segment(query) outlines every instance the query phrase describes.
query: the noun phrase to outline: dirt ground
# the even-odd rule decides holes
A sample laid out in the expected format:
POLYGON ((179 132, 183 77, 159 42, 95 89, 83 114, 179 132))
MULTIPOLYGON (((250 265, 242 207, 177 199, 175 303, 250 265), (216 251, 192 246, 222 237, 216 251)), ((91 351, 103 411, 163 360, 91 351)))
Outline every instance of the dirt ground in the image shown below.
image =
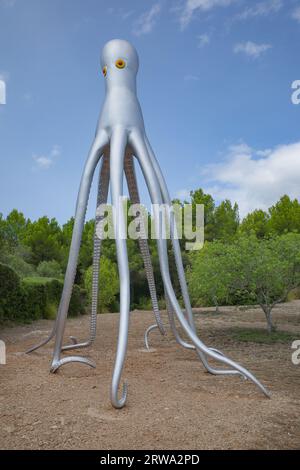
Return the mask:
MULTIPOLYGON (((170 333, 163 339, 156 330, 150 334, 151 352, 145 352, 143 341, 144 330, 153 322, 152 312, 136 311, 132 313, 127 359, 123 376, 129 383, 127 406, 121 410, 112 409, 109 399, 110 382, 114 359, 119 315, 111 314, 98 316, 98 335, 94 346, 81 352, 96 361, 97 369, 92 369, 78 363, 66 365, 55 375, 49 373, 53 342, 30 355, 23 354, 25 350, 45 337, 50 332, 53 321, 40 321, 30 325, 10 328, 0 331, 0 337, 7 344, 7 365, 0 367, 0 449, 228 449, 300 449, 299 391, 300 381, 300 366, 293 365, 291 359, 292 350, 290 343, 262 344, 235 342, 230 332, 233 327, 265 327, 263 315, 259 309, 244 311, 227 307, 219 314, 199 310, 195 312, 196 323, 202 338, 209 346, 218 348, 251 370, 272 393, 272 398, 267 400, 253 384, 236 377, 217 377, 205 373, 194 352, 186 350, 177 345, 170 333)), ((273 317, 282 330, 292 332, 300 340, 300 301, 296 301, 276 308, 273 317)), ((88 332, 88 316, 68 320, 67 333, 85 339, 88 332)))

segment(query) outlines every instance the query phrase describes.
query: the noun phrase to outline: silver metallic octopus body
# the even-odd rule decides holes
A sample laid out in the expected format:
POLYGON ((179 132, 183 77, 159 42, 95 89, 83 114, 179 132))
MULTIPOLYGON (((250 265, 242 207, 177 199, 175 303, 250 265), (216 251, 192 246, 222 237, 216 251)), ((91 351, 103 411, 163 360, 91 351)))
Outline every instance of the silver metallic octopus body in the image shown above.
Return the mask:
MULTIPOLYGON (((96 331, 98 280, 101 239, 95 233, 93 272, 93 288, 91 334, 89 342, 77 344, 73 337, 73 344, 62 347, 66 319, 76 271, 79 251, 90 189, 95 170, 101 158, 98 199, 97 204, 106 203, 110 183, 112 205, 119 210, 114 210, 114 226, 120 284, 120 313, 118 343, 111 387, 111 403, 116 408, 121 408, 126 404, 127 386, 124 382, 121 398, 118 394, 121 377, 126 355, 129 325, 130 293, 130 277, 126 241, 126 229, 123 208, 118 202, 123 195, 123 175, 125 170, 131 202, 139 202, 139 198, 134 168, 133 157, 139 162, 153 205, 167 204, 171 208, 171 199, 161 170, 146 135, 142 113, 136 92, 136 77, 139 65, 137 51, 125 40, 111 40, 104 46, 101 62, 106 83, 106 94, 95 137, 84 167, 77 202, 74 227, 63 291, 54 328, 49 338, 29 351, 33 351, 55 336, 55 345, 51 369, 53 373, 62 365, 69 362, 83 362, 94 367, 94 363, 88 359, 78 356, 61 357, 61 351, 90 345, 94 339, 96 331)), ((267 397, 269 394, 262 384, 247 370, 218 351, 206 346, 197 335, 185 278, 179 244, 176 234, 176 228, 170 210, 169 221, 177 271, 185 307, 184 314, 176 297, 170 276, 166 240, 162 237, 158 237, 157 242, 160 264, 171 328, 178 343, 186 348, 195 350, 207 371, 213 374, 237 374, 249 379, 257 385, 267 397), (211 358, 233 368, 222 370, 214 368, 208 363, 207 358, 211 358), (174 315, 192 343, 188 343, 181 338, 177 330, 174 315)), ((153 273, 147 240, 141 239, 139 241, 149 285, 156 323, 147 330, 145 339, 148 346, 147 336, 156 326, 165 335, 158 308, 153 273)), ((155 223, 159 226, 159 214, 154 210, 155 223)))

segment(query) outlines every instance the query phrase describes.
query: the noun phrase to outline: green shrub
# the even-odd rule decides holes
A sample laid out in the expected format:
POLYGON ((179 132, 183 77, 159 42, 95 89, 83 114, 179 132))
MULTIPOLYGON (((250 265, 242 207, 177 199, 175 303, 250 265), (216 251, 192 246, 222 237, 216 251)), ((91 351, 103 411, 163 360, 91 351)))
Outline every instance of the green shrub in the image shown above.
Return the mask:
POLYGON ((12 268, 21 278, 25 277, 34 276, 35 272, 35 267, 32 265, 28 263, 21 257, 17 255, 13 254, 5 256, 5 264, 12 268))
POLYGON ((53 278, 60 279, 62 276, 62 272, 60 264, 57 261, 54 260, 50 261, 44 261, 40 262, 37 268, 37 274, 42 277, 53 278))
POLYGON ((19 309, 21 305, 22 301, 22 292, 20 282, 20 278, 14 270, 8 266, 0 263, 0 323, 8 319, 12 320, 16 320, 18 317, 19 309))
MULTIPOLYGON (((36 290, 36 293, 42 289, 43 295, 40 301, 40 305, 43 310, 42 313, 41 318, 51 318, 55 317, 56 313, 54 315, 54 309, 57 311, 61 296, 63 287, 63 281, 55 279, 42 277, 40 278, 28 278, 23 280, 23 284, 26 290, 36 290)), ((86 291, 75 284, 73 288, 69 309, 69 316, 76 316, 85 313, 86 299, 86 291)))
MULTIPOLYGON (((13 269, 6 265, 0 263, 0 322, 9 321, 28 322, 44 318, 54 318, 56 315, 63 287, 63 282, 57 279, 45 278, 26 278, 22 280, 13 269)), ((78 286, 74 285, 73 291, 70 303, 69 314, 74 316, 85 313, 86 297, 86 292, 78 286)))
MULTIPOLYGON (((116 264, 109 259, 103 256, 100 262, 99 285, 98 308, 101 313, 115 310, 117 295, 119 292, 119 284, 117 268, 116 264)), ((84 278, 84 282, 88 297, 90 303, 91 302, 92 296, 92 284, 93 266, 90 266, 85 273, 84 278)))

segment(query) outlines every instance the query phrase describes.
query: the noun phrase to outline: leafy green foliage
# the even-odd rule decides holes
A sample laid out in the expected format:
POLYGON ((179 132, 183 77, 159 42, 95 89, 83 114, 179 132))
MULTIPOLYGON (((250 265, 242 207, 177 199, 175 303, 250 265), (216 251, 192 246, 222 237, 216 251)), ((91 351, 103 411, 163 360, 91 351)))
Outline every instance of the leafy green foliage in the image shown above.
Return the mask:
MULTIPOLYGON (((185 240, 180 241, 184 265, 187 270, 194 305, 247 304, 260 303, 268 320, 270 330, 274 328, 270 314, 275 303, 286 297, 286 291, 292 286, 297 286, 298 265, 292 262, 298 259, 298 243, 295 237, 300 233, 300 203, 285 195, 267 211, 256 210, 246 216, 243 221, 239 222, 238 206, 227 200, 216 203, 211 195, 200 189, 190 192, 191 202, 195 210, 195 204, 203 204, 205 208, 205 245, 203 251, 192 253, 184 252, 185 240)), ((75 218, 71 218, 61 227, 56 220, 42 217, 35 221, 28 220, 20 211, 14 210, 4 218, 0 213, 0 262, 13 270, 18 277, 15 294, 10 297, 11 309, 9 316, 13 318, 35 318, 48 312, 48 316, 53 317, 62 287, 60 280, 59 291, 53 300, 49 299, 39 311, 37 306, 34 312, 27 308, 24 299, 27 282, 24 278, 31 277, 31 285, 52 285, 53 278, 61 279, 66 269, 75 218)), ((131 283, 131 308, 149 308, 149 291, 143 262, 137 241, 128 240, 127 244, 131 283)), ((94 221, 87 221, 84 227, 77 271, 75 278, 74 299, 75 304, 73 313, 84 310, 84 294, 83 289, 90 275, 93 253, 94 221)), ((107 298, 99 309, 117 310, 118 294, 116 268, 116 248, 114 240, 103 240, 102 251, 105 275, 100 281, 100 286, 105 285, 107 279, 112 279, 111 294, 107 293, 107 298), (110 298, 114 299, 110 305, 110 298)), ((164 291, 161 276, 156 241, 149 240, 159 303, 164 306, 164 291)), ((171 244, 168 241, 168 253, 171 275, 177 297, 181 295, 171 244)), ((35 293, 31 292, 34 299, 39 296, 37 287, 35 293)), ((293 295, 298 295, 299 289, 293 289, 293 295)), ((183 205, 182 201, 176 200, 176 204, 183 205)), ((41 305, 40 301, 36 300, 36 305, 41 305)), ((106 295, 104 286, 102 290, 106 295)))
MULTIPOLYGON (((56 314, 62 291, 63 285, 62 281, 49 278, 25 278, 22 280, 12 268, 0 263, 0 323, 7 321, 28 322, 43 318, 53 318, 56 314)), ((75 284, 73 291, 69 310, 69 314, 74 316, 85 312, 86 296, 85 291, 75 284)))
POLYGON ((232 206, 231 202, 229 200, 225 200, 215 209, 214 216, 214 238, 219 240, 228 241, 232 240, 236 234, 239 226, 239 215, 238 206, 236 203, 232 206))
POLYGON ((270 231, 270 216, 265 211, 261 210, 255 210, 244 218, 240 226, 240 231, 245 234, 250 234, 252 231, 259 238, 265 238, 269 235, 270 231))
POLYGON ((50 220, 46 217, 42 217, 35 222, 30 222, 24 235, 23 243, 31 249, 31 263, 37 266, 42 261, 61 260, 61 252, 60 233, 61 233, 59 225, 55 219, 50 220))
POLYGON ((227 303, 230 293, 230 284, 231 280, 228 265, 229 260, 227 254, 227 246, 217 240, 216 242, 206 242, 202 250, 196 253, 191 253, 191 265, 187 272, 187 280, 189 285, 189 289, 193 305, 214 305, 217 309, 219 305, 227 303))
POLYGON ((44 261, 40 262, 38 266, 36 271, 37 271, 38 276, 42 277, 53 278, 59 279, 62 278, 62 270, 60 265, 57 261, 53 260, 51 261, 44 261))
POLYGON ((21 305, 22 297, 20 279, 16 272, 11 268, 3 264, 0 264, 0 322, 9 319, 13 321, 17 319, 19 314, 19 310, 21 305))
POLYGON ((287 195, 284 195, 276 204, 269 209, 270 215, 270 229, 273 233, 280 234, 291 232, 296 232, 300 233, 300 204, 297 199, 292 201, 287 195))
POLYGON ((259 240, 253 233, 249 236, 241 235, 235 239, 232 244, 226 244, 222 242, 213 242, 204 247, 202 251, 192 255, 192 265, 188 277, 193 300, 197 302, 198 299, 217 305, 221 302, 225 303, 235 297, 241 303, 256 303, 260 305, 265 314, 269 333, 275 329, 272 320, 272 310, 276 304, 285 300, 290 291, 300 285, 300 234, 289 233, 280 237, 275 237, 271 239, 259 240))
MULTIPOLYGON (((98 308, 101 313, 109 311, 114 306, 115 306, 117 294, 119 293, 119 282, 116 264, 109 259, 103 256, 101 257, 99 278, 98 308)), ((93 268, 91 265, 85 272, 84 282, 88 297, 90 303, 92 299, 92 282, 93 268)))

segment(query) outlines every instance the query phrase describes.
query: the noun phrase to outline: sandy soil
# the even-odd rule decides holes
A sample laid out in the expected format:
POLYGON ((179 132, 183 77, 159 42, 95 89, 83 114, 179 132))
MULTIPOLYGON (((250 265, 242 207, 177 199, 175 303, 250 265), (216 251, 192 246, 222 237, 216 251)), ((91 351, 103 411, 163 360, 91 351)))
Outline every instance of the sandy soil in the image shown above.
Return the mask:
MULTIPOLYGON (((128 405, 123 410, 116 410, 111 407, 109 399, 110 381, 114 358, 118 323, 118 314, 98 316, 98 335, 94 346, 82 352, 96 361, 97 366, 95 370, 79 364, 66 365, 56 375, 48 374, 53 343, 30 355, 23 354, 26 348, 46 337, 52 326, 51 321, 40 321, 31 325, 0 330, 0 336, 7 344, 7 365, 0 367, 1 390, 0 395, 0 449, 221 449, 300 449, 299 391, 300 381, 300 367, 291 363, 291 344, 263 345, 233 341, 229 330, 234 327, 265 327, 262 311, 255 309, 241 312, 236 308, 223 308, 221 314, 197 311, 195 317, 203 340, 209 345, 221 349, 255 373, 272 393, 272 400, 266 399, 254 385, 235 377, 215 377, 205 373, 194 352, 185 350, 178 346, 170 334, 163 339, 156 330, 151 337, 152 352, 146 352, 143 345, 143 335, 146 327, 153 323, 152 312, 136 311, 132 313, 128 353, 123 377, 129 381, 128 405)), ((276 308, 275 319, 283 330, 293 332, 300 340, 300 302, 296 301, 276 308)), ((68 320, 67 333, 84 340, 88 331, 88 316, 68 320)))

